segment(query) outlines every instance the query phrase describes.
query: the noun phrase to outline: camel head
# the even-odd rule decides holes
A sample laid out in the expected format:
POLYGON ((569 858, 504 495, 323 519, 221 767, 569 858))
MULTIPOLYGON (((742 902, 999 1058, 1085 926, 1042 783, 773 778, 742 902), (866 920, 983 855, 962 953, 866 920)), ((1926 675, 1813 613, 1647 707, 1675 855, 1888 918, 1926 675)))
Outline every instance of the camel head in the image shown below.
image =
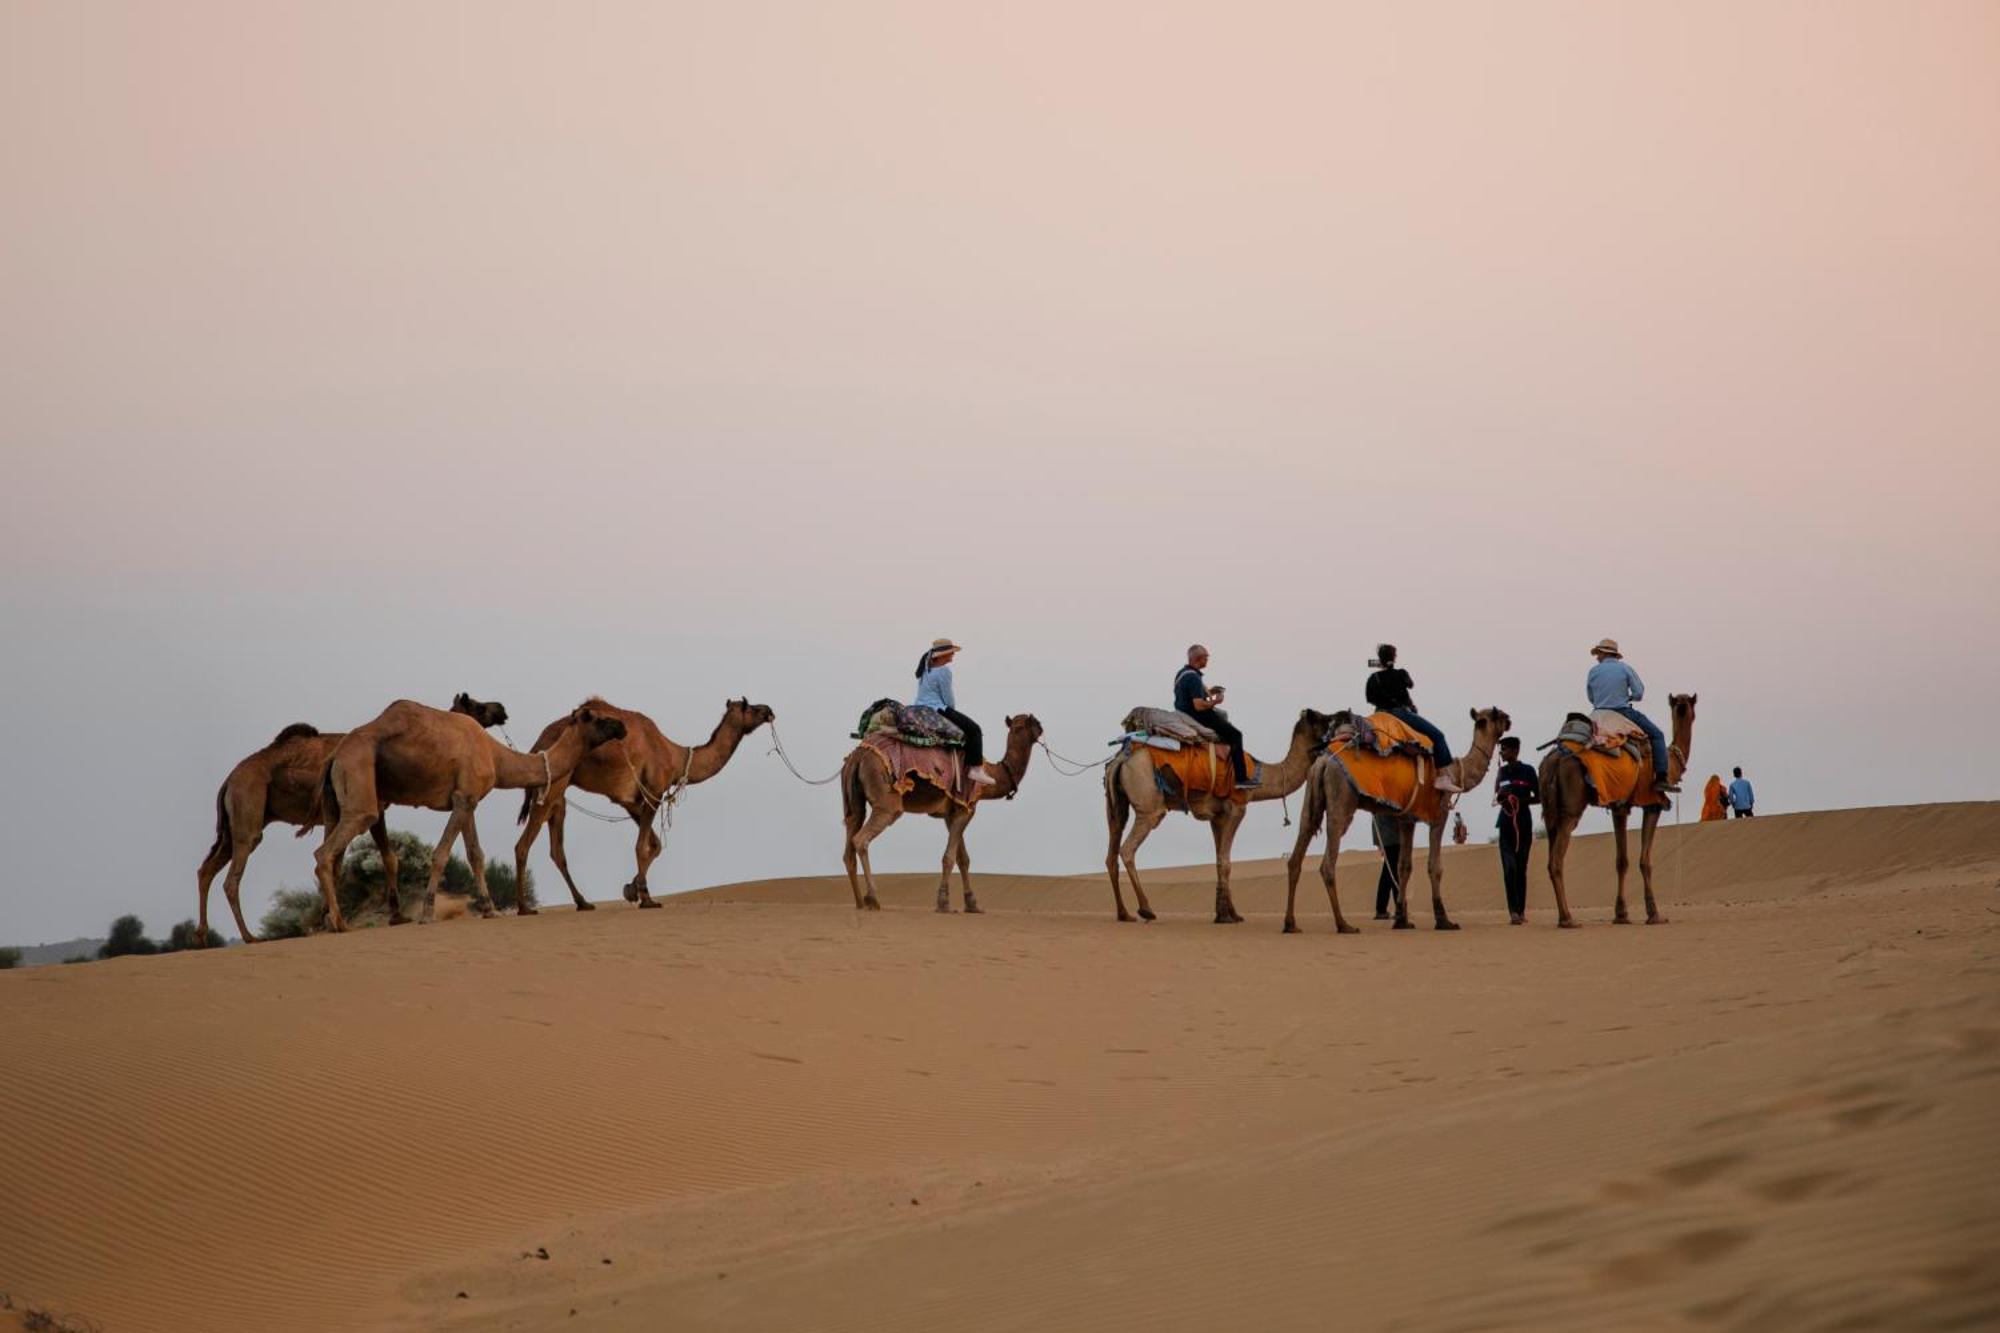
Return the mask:
POLYGON ((502 703, 476 700, 466 692, 461 692, 454 697, 451 711, 471 716, 484 729, 506 724, 509 717, 502 703))
POLYGON ((1684 725, 1691 728, 1695 718, 1697 694, 1669 694, 1670 711, 1676 725, 1684 725))
POLYGON ((608 742, 623 739, 626 735, 626 727, 623 720, 595 711, 587 704, 576 708, 569 717, 569 725, 578 728, 587 751, 608 742))
POLYGON ((774 723, 775 711, 766 705, 750 703, 746 697, 726 701, 726 719, 746 734, 763 725, 774 723))
POLYGON ((1469 710, 1475 729, 1475 735, 1486 734, 1492 743, 1496 743, 1511 730, 1511 717, 1497 706, 1486 709, 1475 709, 1469 710))
POLYGON ((1040 740, 1043 734, 1043 726, 1033 714, 1008 715, 1005 719, 1005 725, 1010 739, 1023 736, 1030 745, 1040 740))
POLYGON ((1338 720, 1344 717, 1351 719, 1351 714, 1343 712, 1326 714, 1310 708, 1303 708, 1293 730, 1294 737, 1304 736, 1315 745, 1324 744, 1330 736, 1338 720))

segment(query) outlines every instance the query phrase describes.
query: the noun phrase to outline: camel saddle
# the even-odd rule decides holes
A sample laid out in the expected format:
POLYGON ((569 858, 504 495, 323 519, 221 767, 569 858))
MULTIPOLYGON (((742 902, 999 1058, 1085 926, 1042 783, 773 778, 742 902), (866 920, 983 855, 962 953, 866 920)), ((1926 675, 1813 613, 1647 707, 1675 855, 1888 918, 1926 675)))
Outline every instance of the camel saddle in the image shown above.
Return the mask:
POLYGON ((1540 748, 1558 747, 1575 757, 1582 767, 1594 803, 1601 806, 1669 807, 1671 803, 1654 785, 1649 739, 1640 727, 1613 710, 1596 710, 1593 714, 1570 713, 1556 739, 1540 748))
POLYGON ((1194 718, 1176 710, 1142 706, 1129 711, 1121 723, 1125 735, 1149 739, 1166 738, 1183 745, 1211 745, 1220 742, 1217 734, 1194 718))
MULTIPOLYGON (((1151 762, 1155 782, 1163 797, 1185 809, 1192 794, 1221 796, 1240 804, 1248 802, 1249 792, 1236 789, 1230 746, 1219 742, 1183 745, 1170 739, 1164 745, 1140 736, 1126 736, 1120 743, 1121 757, 1143 748, 1151 762)), ((1254 780, 1261 780, 1263 767, 1254 757, 1245 754, 1245 765, 1254 780)))
POLYGON ((935 745, 919 745, 899 736, 879 731, 862 737, 862 746, 880 762, 899 793, 908 795, 920 780, 939 790, 961 807, 970 805, 973 799, 973 787, 961 749, 935 745))
POLYGON ((1426 825, 1442 818, 1447 803, 1434 784, 1436 769, 1428 739, 1391 714, 1377 713, 1369 717, 1354 716, 1336 728, 1327 746, 1328 759, 1343 770, 1354 790, 1373 807, 1406 815, 1426 825))
POLYGON ((1399 753, 1418 754, 1428 757, 1433 753, 1430 739, 1393 714, 1381 710, 1367 716, 1355 714, 1345 723, 1337 727, 1329 741, 1329 749, 1345 744, 1357 746, 1383 756, 1399 753))
POLYGON ((964 734, 961 728, 933 708, 919 705, 907 705, 892 699, 881 699, 870 705, 862 714, 852 738, 863 739, 873 735, 884 734, 898 738, 913 746, 963 748, 964 734))
POLYGON ((1569 713, 1556 739, 1538 748, 1560 744, 1566 749, 1586 749, 1607 754, 1626 753, 1637 759, 1650 760, 1650 741, 1643 729, 1621 713, 1610 709, 1598 709, 1589 714, 1569 713))

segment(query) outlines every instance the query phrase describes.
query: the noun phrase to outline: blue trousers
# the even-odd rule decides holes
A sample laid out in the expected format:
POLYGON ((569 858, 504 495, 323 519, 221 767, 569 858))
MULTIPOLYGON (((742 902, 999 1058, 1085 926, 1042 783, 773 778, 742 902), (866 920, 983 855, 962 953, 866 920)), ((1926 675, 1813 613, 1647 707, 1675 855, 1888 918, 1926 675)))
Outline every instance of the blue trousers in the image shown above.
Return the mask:
POLYGON ((1636 707, 1626 706, 1614 710, 1643 729, 1649 739, 1655 776, 1664 780, 1668 773, 1668 741, 1657 725, 1636 707))
POLYGON ((1426 736, 1432 743, 1435 762, 1440 768, 1454 761, 1443 731, 1412 709, 1392 709, 1387 711, 1426 736))

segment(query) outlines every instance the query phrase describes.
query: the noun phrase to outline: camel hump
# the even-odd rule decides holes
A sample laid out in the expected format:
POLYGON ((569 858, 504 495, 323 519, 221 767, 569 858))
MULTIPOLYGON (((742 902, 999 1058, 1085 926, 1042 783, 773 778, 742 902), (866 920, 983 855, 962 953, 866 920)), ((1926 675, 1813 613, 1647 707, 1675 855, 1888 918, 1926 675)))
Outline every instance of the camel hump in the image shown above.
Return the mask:
POLYGON ((292 740, 305 737, 318 737, 321 733, 314 725, 298 722, 284 727, 273 739, 266 748, 275 748, 292 740))

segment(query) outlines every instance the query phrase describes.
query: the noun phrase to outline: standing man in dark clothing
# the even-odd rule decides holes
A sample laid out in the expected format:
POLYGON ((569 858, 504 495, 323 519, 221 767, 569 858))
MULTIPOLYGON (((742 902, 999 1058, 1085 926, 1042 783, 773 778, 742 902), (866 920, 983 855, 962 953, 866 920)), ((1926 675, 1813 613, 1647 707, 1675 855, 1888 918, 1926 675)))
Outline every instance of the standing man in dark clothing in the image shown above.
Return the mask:
POLYGON ((1378 645, 1377 658, 1369 664, 1376 668, 1366 682, 1365 692, 1368 705, 1394 715, 1431 740, 1433 757, 1439 773, 1434 784, 1439 791, 1455 794, 1461 790, 1445 770, 1454 760, 1443 731, 1416 712, 1410 692, 1414 683, 1409 673, 1396 665, 1396 649, 1393 644, 1378 645))
POLYGON ((1390 920, 1392 915, 1390 909, 1394 902, 1396 887, 1395 867, 1399 864, 1401 841, 1400 826, 1394 821, 1378 815, 1372 817, 1372 838, 1384 857, 1379 871, 1374 920, 1390 920))
POLYGON ((1194 644, 1187 651, 1187 663, 1176 676, 1174 684, 1174 709, 1195 719, 1214 732, 1229 747, 1236 785, 1244 790, 1255 785, 1249 779, 1242 735, 1221 710, 1224 694, 1224 687, 1207 687, 1202 673, 1209 660, 1209 652, 1203 645, 1194 644))
POLYGON ((1501 766, 1496 777, 1495 804, 1500 807, 1498 848, 1511 924, 1526 924, 1526 898, 1529 861, 1534 839, 1532 807, 1540 802, 1537 770, 1520 760, 1520 739, 1509 736, 1499 742, 1501 766))

